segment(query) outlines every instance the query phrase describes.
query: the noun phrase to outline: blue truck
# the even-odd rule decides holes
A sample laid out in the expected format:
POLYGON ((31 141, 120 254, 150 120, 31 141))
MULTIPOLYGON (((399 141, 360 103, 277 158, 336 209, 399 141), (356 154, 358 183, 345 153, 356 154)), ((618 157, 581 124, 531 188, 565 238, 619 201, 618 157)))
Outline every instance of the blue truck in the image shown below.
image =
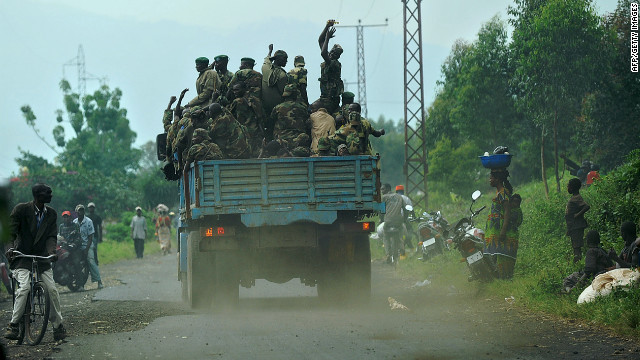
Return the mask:
POLYGON ((375 223, 362 221, 365 216, 384 211, 380 190, 379 156, 357 156, 336 157, 284 158, 200 161, 189 165, 178 181, 180 198, 179 257, 178 277, 181 282, 183 299, 193 307, 208 307, 212 305, 229 305, 238 301, 239 286, 252 287, 258 278, 281 284, 297 277, 307 286, 317 286, 318 297, 336 300, 368 300, 371 292, 371 258, 368 234, 375 230, 375 223))

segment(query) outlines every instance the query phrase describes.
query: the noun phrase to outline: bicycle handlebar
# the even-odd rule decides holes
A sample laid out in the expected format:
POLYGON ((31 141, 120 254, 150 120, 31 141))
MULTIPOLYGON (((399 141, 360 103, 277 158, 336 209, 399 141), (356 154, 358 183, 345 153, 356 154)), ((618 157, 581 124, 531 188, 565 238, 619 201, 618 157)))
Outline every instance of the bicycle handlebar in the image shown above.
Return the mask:
POLYGON ((12 252, 16 258, 29 258, 41 260, 52 260, 56 255, 54 254, 44 257, 43 256, 31 255, 24 254, 17 250, 12 250, 12 252))

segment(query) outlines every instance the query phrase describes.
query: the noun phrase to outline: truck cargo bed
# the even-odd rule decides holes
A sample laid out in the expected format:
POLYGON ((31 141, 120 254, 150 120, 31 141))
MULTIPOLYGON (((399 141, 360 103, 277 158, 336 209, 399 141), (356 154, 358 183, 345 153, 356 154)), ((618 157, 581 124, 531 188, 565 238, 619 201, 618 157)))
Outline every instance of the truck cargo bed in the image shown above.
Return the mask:
POLYGON ((209 215, 219 215, 240 214, 245 225, 251 227, 266 225, 283 225, 302 220, 307 220, 323 224, 332 223, 335 219, 337 211, 349 210, 358 211, 383 211, 384 204, 380 203, 380 182, 377 156, 346 156, 340 157, 283 158, 265 159, 215 160, 198 162, 190 168, 181 181, 180 188, 182 202, 179 207, 186 210, 181 215, 184 220, 196 220, 209 215))

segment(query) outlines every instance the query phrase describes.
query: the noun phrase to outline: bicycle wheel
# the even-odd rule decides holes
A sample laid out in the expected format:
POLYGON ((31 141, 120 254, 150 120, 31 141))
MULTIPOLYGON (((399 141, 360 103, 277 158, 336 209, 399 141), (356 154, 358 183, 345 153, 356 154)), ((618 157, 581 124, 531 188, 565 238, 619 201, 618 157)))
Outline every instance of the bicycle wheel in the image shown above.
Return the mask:
POLYGON ((32 302, 29 307, 26 308, 25 311, 30 311, 28 320, 25 326, 26 333, 29 344, 36 345, 40 343, 46 332, 49 316, 50 309, 49 294, 41 282, 39 282, 34 284, 30 298, 32 302))
MULTIPOLYGON (((25 335, 25 322, 26 316, 23 315, 23 316, 19 322, 19 336, 17 340, 17 344, 20 345, 23 343, 25 335)), ((11 280, 12 289, 16 289, 16 291, 18 287, 18 283, 16 279, 12 277, 11 280)), ((16 293, 14 290, 12 293, 13 304, 13 308, 15 308, 16 293)), ((28 302, 27 300, 27 304, 25 306, 25 313, 27 308, 29 308, 28 302)))

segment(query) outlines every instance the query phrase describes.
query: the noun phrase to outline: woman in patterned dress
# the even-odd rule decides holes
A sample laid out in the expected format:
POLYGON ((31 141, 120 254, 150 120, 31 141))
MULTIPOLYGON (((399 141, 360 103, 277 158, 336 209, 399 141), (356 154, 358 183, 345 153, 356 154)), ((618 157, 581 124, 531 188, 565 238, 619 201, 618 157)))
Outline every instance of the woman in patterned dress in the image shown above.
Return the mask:
POLYGON ((489 180, 491 186, 497 189, 496 197, 492 200, 491 211, 488 217, 485 234, 485 246, 484 253, 493 257, 497 268, 498 276, 503 279, 508 279, 512 278, 516 260, 518 247, 518 236, 517 225, 512 218, 512 212, 510 200, 513 192, 513 188, 508 180, 509 173, 506 168, 491 169, 489 180))

